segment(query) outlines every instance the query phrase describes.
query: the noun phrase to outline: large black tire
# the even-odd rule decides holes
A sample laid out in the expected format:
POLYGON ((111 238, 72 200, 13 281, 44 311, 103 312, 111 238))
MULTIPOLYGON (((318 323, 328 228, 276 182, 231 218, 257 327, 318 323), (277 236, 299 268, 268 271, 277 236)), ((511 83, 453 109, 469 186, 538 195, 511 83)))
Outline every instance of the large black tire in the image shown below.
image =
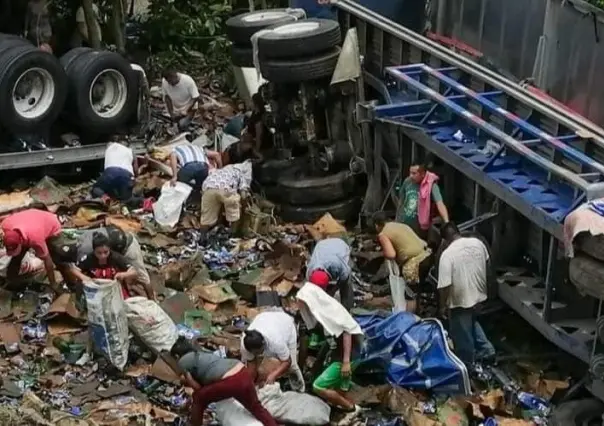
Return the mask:
POLYGON ((258 51, 261 56, 274 59, 285 58, 295 58, 303 56, 312 56, 331 49, 338 46, 341 40, 341 33, 339 25, 337 21, 324 19, 306 19, 273 27, 271 32, 261 35, 258 39, 258 51))
POLYGON ((344 171, 324 177, 304 177, 294 176, 278 180, 278 185, 284 202, 295 205, 307 205, 331 203, 346 199, 352 195, 355 189, 355 176, 348 171, 344 171))
POLYGON ((264 58, 260 58, 260 69, 263 77, 267 80, 276 83, 290 83, 314 80, 332 76, 334 70, 336 66, 341 49, 338 47, 315 56, 309 57, 303 57, 288 59, 279 59, 279 60, 264 58))
POLYGON ((296 159, 269 159, 255 166, 253 172, 253 176, 255 181, 264 186, 267 185, 274 185, 285 176, 288 176, 293 173, 301 167, 301 162, 304 160, 296 159))
POLYGON ((361 201, 357 197, 335 203, 312 206, 296 206, 288 204, 281 204, 279 210, 281 219, 285 222, 304 224, 312 224, 322 217, 325 213, 330 213, 335 219, 343 221, 347 223, 353 223, 358 217, 360 211, 361 201))
POLYGON ((95 51, 94 49, 86 47, 78 47, 70 50, 66 53, 60 58, 60 62, 63 67, 65 72, 69 74, 69 70, 71 66, 81 55, 95 51))
MULTIPOLYGON (((69 109, 70 115, 78 125, 90 131, 98 133, 111 133, 128 122, 136 113, 138 102, 138 89, 137 74, 131 67, 130 63, 121 56, 114 52, 93 50, 76 56, 68 66, 66 72, 70 82, 69 93, 69 109), (110 77, 105 87, 106 93, 115 88, 117 94, 121 93, 122 99, 117 105, 109 103, 108 106, 113 105, 114 111, 97 111, 91 101, 91 92, 95 82, 104 73, 110 77)), ((114 98, 111 102, 118 101, 114 98)))
POLYGON ((33 46, 31 42, 25 38, 17 35, 12 34, 0 33, 0 45, 2 45, 8 42, 21 44, 24 45, 29 45, 33 46))
POLYGON ((569 280, 576 286, 580 293, 600 299, 604 299, 604 263, 585 255, 578 254, 570 260, 569 267, 569 280))
POLYGON ((232 65, 239 67, 254 67, 253 58, 253 51, 252 47, 247 46, 235 45, 231 45, 231 59, 232 65))
POLYGON ((552 412, 548 422, 549 426, 581 426, 589 424, 596 424, 590 422, 601 421, 604 413, 604 403, 594 398, 567 402, 560 405, 552 412))
MULTIPOLYGON (((22 44, 15 40, 16 45, 0 53, 0 123, 15 134, 47 130, 53 124, 60 114, 66 99, 67 89, 67 80, 64 72, 58 60, 51 54, 36 48, 30 44, 22 44), (24 90, 30 89, 27 93, 15 90, 26 73, 38 84, 19 85, 24 90), (21 109, 14 104, 19 101, 21 102, 21 109)), ((10 45, 14 41, 9 41, 5 43, 10 45)))
POLYGON ((604 262, 604 234, 593 235, 589 232, 582 232, 575 237, 575 242, 579 250, 587 254, 596 259, 600 260, 604 262))
POLYGON ((297 10, 279 9, 269 9, 245 13, 229 18, 226 22, 226 28, 227 36, 232 43, 237 44, 249 45, 251 41, 251 37, 257 32, 272 26, 292 22, 304 18, 304 14, 297 10))

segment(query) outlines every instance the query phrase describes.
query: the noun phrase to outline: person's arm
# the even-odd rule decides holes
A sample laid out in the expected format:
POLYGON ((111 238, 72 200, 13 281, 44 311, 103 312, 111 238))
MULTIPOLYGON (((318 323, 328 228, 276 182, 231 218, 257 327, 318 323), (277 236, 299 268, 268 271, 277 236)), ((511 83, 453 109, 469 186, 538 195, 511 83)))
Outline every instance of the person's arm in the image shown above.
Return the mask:
POLYGON ((279 360, 279 364, 276 369, 267 375, 265 383, 268 384, 272 384, 280 377, 288 371, 291 365, 291 354, 286 344, 283 342, 277 345, 275 353, 276 358, 279 360))
POLYGON ((176 153, 172 152, 170 155, 170 165, 172 172, 171 185, 174 187, 177 181, 178 171, 178 163, 176 153))
POLYGON ((436 206, 439 215, 443 221, 443 223, 449 223, 449 214, 446 206, 444 203, 442 195, 439 186, 435 183, 432 188, 431 193, 431 197, 436 206))
POLYGON ((72 274, 74 276, 81 282, 89 281, 90 279, 87 275, 83 273, 81 267, 80 267, 72 266, 74 267, 70 267, 70 271, 72 274))
POLYGON ((135 176, 139 175, 138 174, 139 165, 138 158, 135 154, 134 156, 133 163, 132 162, 134 175, 135 176))
POLYGON ((207 150, 206 152, 207 158, 213 161, 214 161, 217 166, 217 168, 222 168, 223 164, 222 161, 222 157, 220 153, 216 151, 211 150, 207 150))
POLYGON ((444 251, 439 261, 437 290, 439 295, 439 316, 444 319, 449 306, 452 284, 452 266, 448 256, 444 251))
POLYGON ((185 372, 181 377, 181 381, 183 382, 185 386, 189 387, 196 391, 200 390, 202 387, 192 376, 189 372, 185 372))
POLYGON ((351 372, 351 363, 350 365, 351 360, 352 346, 352 335, 348 333, 344 332, 343 335, 343 352, 341 372, 342 377, 346 378, 350 376, 351 372))
POLYGON ((397 255, 396 251, 393 246, 392 243, 388 237, 380 234, 378 237, 378 242, 379 242, 382 249, 383 256, 387 259, 395 259, 397 255))
POLYGON ((54 264, 50 256, 51 255, 49 255, 42 259, 44 263, 45 270, 51 287, 55 292, 59 292, 59 290, 57 282, 54 273, 54 268, 55 270, 54 264))
POLYGON ((263 139, 264 135, 263 134, 265 129, 264 128, 263 121, 259 120, 255 123, 255 134, 256 132, 255 149, 256 151, 260 152, 263 139))
POLYGON ((170 97, 166 95, 164 98, 165 103, 171 120, 173 121, 177 119, 176 118, 172 101, 170 97))
POLYGON ((115 276, 115 280, 122 282, 132 280, 136 278, 138 273, 136 271, 132 266, 125 271, 123 272, 118 272, 115 276))

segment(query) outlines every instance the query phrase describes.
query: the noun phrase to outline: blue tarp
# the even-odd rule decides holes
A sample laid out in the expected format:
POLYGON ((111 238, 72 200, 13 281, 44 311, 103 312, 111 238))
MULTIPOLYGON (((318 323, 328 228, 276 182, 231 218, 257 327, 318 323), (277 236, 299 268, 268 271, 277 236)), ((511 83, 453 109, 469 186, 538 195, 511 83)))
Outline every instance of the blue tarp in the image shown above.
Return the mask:
POLYGON ((448 347, 445 332, 440 321, 433 319, 420 319, 411 313, 399 312, 385 318, 377 315, 359 315, 354 317, 365 333, 360 366, 378 363, 385 366, 387 380, 394 385, 408 388, 429 389, 435 392, 470 394, 470 383, 466 367, 453 353, 448 347))

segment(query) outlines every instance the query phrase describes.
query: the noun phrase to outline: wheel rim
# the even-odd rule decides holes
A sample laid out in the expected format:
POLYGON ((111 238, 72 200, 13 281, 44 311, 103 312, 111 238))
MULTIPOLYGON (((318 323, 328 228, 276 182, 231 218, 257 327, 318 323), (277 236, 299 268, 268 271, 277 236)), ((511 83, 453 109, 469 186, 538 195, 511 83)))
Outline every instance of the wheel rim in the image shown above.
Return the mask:
POLYGON ((299 34, 313 31, 319 28, 319 23, 315 22, 296 22, 298 23, 293 23, 280 26, 272 31, 278 34, 299 34))
POLYGON ((280 19, 291 15, 286 12, 280 11, 267 11, 265 12, 261 12, 253 13, 249 15, 242 17, 242 20, 249 23, 269 20, 273 20, 280 19))
POLYGON ((127 99, 127 84, 126 79, 122 73, 113 69, 101 71, 93 80, 89 92, 89 101, 92 108, 99 117, 106 118, 113 118, 119 114, 125 106, 127 99))
POLYGON ((47 70, 40 68, 30 68, 21 74, 13 87, 12 99, 15 111, 22 117, 26 119, 35 119, 45 114, 52 106, 55 95, 55 89, 54 80, 51 74, 47 70))

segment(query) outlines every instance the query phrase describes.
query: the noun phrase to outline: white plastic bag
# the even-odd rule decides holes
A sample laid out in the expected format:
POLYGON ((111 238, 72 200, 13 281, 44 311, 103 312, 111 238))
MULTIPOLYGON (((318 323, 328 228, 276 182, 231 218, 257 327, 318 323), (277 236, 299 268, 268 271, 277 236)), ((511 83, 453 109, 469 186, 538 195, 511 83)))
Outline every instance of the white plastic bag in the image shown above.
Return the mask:
POLYGON ((389 274, 389 282, 391 291, 391 295, 393 303, 393 313, 404 311, 406 311, 406 305, 405 290, 406 284, 404 278, 401 276, 399 267, 395 260, 388 259, 390 260, 386 260, 388 266, 389 274))
POLYGON ((158 200, 153 206, 154 219, 162 226, 174 227, 178 223, 183 205, 191 193, 192 187, 182 182, 177 182, 173 187, 170 182, 166 182, 163 186, 158 200))
MULTIPOLYGON (((296 392, 282 392, 278 383, 274 383, 258 390, 258 396, 261 403, 269 412, 278 423, 282 423, 315 426, 328 424, 330 417, 330 408, 328 404, 313 395, 296 392)), ((216 403, 216 417, 222 426, 261 426, 262 424, 237 401, 231 398, 216 403)))
MULTIPOLYGON (((34 274, 43 270, 44 268, 44 262, 32 253, 28 251, 24 256, 21 262, 20 268, 18 273, 19 275, 34 274)), ((8 267, 12 257, 6 255, 6 249, 0 249, 0 277, 6 277, 8 267)))
POLYGON ((86 299, 88 315, 89 331, 95 350, 103 355, 116 367, 121 370, 126 364, 128 356, 129 340, 128 322, 120 285, 117 281, 99 280, 84 282, 84 292, 86 299))
POLYGON ((178 336, 178 332, 175 324, 165 311, 155 302, 144 297, 132 297, 125 300, 128 321, 129 325, 133 331, 146 345, 155 350, 160 352, 164 350, 169 351, 177 340, 178 336))

